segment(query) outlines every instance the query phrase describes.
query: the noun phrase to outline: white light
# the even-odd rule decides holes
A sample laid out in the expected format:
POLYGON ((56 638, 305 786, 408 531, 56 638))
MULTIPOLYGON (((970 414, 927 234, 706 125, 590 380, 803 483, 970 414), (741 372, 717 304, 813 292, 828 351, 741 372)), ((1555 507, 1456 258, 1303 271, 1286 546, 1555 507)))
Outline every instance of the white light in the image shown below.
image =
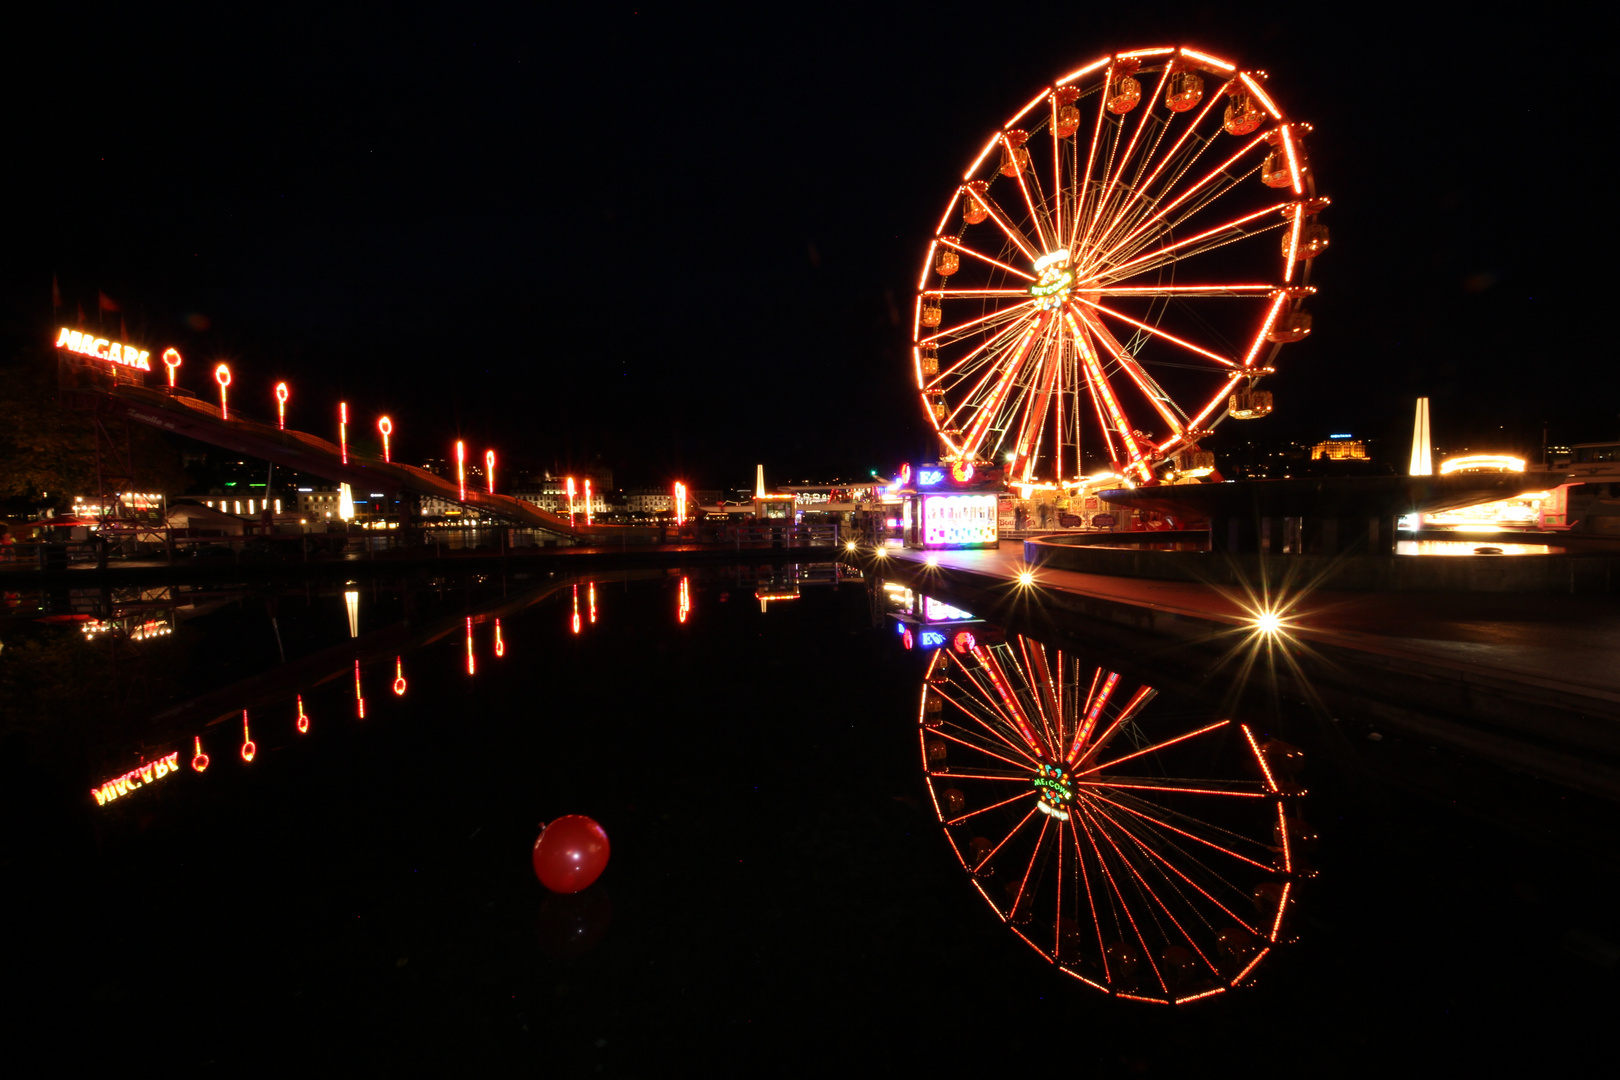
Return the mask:
POLYGON ((1067 265, 1069 258, 1069 253, 1065 248, 1046 254, 1035 260, 1033 268, 1037 273, 1053 265, 1067 265))
POLYGON ((1032 572, 1027 570, 1020 572, 1018 580, 1020 585, 1027 586, 1034 584, 1034 576, 1032 572))
POLYGON ((933 568, 937 567, 938 563, 938 556, 930 555, 925 558, 925 563, 928 567, 933 568))
POLYGON ((1274 612, 1266 611, 1257 616, 1255 622, 1258 631, 1269 636, 1275 634, 1281 629, 1281 618, 1274 612))

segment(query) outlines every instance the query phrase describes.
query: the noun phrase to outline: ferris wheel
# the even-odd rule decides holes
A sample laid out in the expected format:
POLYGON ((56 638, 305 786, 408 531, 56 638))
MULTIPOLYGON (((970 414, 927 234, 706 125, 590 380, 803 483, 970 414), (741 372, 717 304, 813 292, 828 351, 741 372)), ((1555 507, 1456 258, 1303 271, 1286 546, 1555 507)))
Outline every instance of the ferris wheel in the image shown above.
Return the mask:
POLYGON ((927 670, 920 708, 919 735, 929 791, 947 838, 974 886, 1015 934, 1065 972, 1099 991, 1134 1000, 1181 1004, 1243 985, 1279 941, 1295 882, 1312 874, 1299 855, 1314 839, 1298 810, 1303 791, 1292 779, 1303 759, 1299 751, 1229 720, 1191 722, 1184 716, 1145 720, 1157 691, 1145 685, 1130 691, 1119 674, 1084 666, 1079 659, 1019 635, 990 645, 957 637, 963 647, 937 649, 927 670))
POLYGON ((1224 419, 1261 417, 1272 410, 1271 394, 1258 388, 1283 345, 1309 336, 1310 265, 1329 243, 1304 142, 1311 126, 1289 119, 1264 84, 1266 75, 1187 47, 1160 47, 1104 56, 1047 86, 992 134, 951 195, 924 258, 915 308, 913 360, 917 385, 947 460, 1004 462, 1011 482, 1074 484, 1092 461, 1133 482, 1149 482, 1168 468, 1200 475, 1214 465, 1198 441, 1224 419))

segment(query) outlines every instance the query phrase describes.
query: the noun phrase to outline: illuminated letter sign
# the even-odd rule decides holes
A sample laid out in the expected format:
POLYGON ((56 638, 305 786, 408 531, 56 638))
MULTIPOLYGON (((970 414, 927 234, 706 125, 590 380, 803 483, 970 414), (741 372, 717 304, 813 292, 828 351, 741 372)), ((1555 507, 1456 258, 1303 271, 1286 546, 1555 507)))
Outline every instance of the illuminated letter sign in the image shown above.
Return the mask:
POLYGON ((105 805, 116 799, 178 771, 178 751, 153 762, 145 763, 130 771, 91 790, 98 805, 105 805))
POLYGON ((920 646, 925 649, 936 649, 944 646, 946 641, 945 634, 935 631, 923 631, 920 636, 920 646))
POLYGON ((66 328, 62 328, 56 346, 72 352, 142 371, 150 371, 149 352, 132 345, 124 344, 66 328))
POLYGON ((919 487, 933 486, 942 482, 944 478, 944 470, 935 468, 920 468, 917 473, 919 487))

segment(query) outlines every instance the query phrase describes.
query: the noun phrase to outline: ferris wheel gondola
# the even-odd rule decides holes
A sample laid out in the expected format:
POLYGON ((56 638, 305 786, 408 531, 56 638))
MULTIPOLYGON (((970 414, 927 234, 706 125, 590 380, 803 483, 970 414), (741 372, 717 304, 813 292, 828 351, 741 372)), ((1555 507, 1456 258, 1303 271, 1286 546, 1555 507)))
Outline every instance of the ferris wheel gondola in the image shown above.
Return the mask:
POLYGON ((1047 86, 990 137, 950 197, 925 254, 915 307, 913 359, 917 386, 946 459, 1004 461, 1013 483, 1069 483, 1082 475, 1087 457, 1132 481, 1151 481, 1163 463, 1207 465, 1198 442, 1224 418, 1256 418, 1271 412, 1271 396, 1258 383, 1273 372, 1280 347, 1310 335, 1311 262, 1329 245, 1314 173, 1304 148, 1311 126, 1289 118, 1264 86, 1265 76, 1189 47, 1160 47, 1105 56, 1047 86))

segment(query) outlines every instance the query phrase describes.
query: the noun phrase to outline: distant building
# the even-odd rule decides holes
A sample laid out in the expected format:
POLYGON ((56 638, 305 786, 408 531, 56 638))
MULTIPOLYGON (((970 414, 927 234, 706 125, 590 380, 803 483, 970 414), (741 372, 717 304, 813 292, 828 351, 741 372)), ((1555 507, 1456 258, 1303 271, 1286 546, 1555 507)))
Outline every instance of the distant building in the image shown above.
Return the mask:
POLYGON ((1310 447, 1310 460, 1369 460, 1364 442, 1347 435, 1335 435, 1310 447))

